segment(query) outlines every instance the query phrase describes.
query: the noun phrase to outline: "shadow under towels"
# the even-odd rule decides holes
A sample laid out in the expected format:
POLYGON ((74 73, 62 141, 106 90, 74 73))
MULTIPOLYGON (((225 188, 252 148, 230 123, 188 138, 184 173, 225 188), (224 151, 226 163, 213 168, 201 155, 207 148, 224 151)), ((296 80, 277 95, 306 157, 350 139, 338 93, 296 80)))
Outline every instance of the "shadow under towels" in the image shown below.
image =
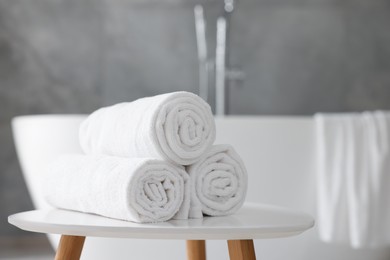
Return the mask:
POLYGON ((156 222, 169 220, 176 214, 180 214, 179 210, 182 205, 185 189, 184 184, 188 175, 183 168, 170 163, 155 159, 139 158, 132 159, 95 155, 64 155, 55 160, 49 167, 44 186, 44 192, 48 202, 55 207, 89 213, 93 213, 107 217, 142 223, 147 222, 156 222))
POLYGON ((197 95, 187 92, 174 92, 155 96, 144 98, 99 109, 93 113, 81 124, 79 134, 81 147, 86 154, 103 154, 126 157, 147 157, 165 159, 181 165, 189 165, 196 162, 210 147, 215 139, 215 123, 210 106, 197 95))
POLYGON ((186 169, 190 177, 191 189, 191 203, 189 215, 190 218, 200 218, 204 215, 215 216, 221 216, 235 213, 243 204, 246 196, 247 188, 247 172, 243 162, 232 146, 228 145, 213 145, 211 149, 202 156, 200 160, 186 169))

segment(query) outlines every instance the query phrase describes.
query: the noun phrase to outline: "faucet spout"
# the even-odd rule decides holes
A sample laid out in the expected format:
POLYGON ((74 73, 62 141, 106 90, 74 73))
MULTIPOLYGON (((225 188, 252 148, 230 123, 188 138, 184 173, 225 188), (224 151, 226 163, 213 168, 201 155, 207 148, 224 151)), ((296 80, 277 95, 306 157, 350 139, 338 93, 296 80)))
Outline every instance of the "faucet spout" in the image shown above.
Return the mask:
POLYGON ((204 15, 203 7, 201 5, 197 5, 194 7, 195 25, 196 32, 197 48, 198 53, 199 73, 199 96, 203 98, 207 103, 208 99, 208 95, 209 89, 208 83, 209 79, 209 67, 207 55, 206 29, 204 15))
POLYGON ((226 54, 226 20, 223 16, 217 19, 217 34, 216 55, 215 62, 216 70, 215 68, 216 74, 215 82, 216 92, 216 115, 225 115, 225 90, 226 66, 225 62, 226 54))

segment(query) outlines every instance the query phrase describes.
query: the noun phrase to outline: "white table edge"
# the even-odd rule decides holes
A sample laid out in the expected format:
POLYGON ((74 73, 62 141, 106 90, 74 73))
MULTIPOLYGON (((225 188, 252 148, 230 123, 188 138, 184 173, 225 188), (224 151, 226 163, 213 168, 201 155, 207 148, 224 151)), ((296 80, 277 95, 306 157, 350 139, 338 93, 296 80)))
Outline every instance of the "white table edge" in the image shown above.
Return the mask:
POLYGON ((314 220, 310 215, 289 210, 290 213, 297 213, 306 220, 300 224, 279 226, 236 228, 230 227, 228 233, 226 227, 218 227, 214 228, 206 227, 180 227, 180 228, 168 226, 163 228, 164 232, 162 234, 161 229, 138 227, 109 227, 99 226, 99 230, 96 232, 96 226, 92 225, 68 225, 42 222, 35 222, 21 221, 19 217, 23 214, 27 214, 38 211, 29 211, 14 214, 8 217, 8 222, 13 225, 23 230, 41 233, 81 236, 98 237, 132 238, 137 239, 165 239, 210 240, 228 239, 228 240, 251 239, 263 239, 285 237, 297 235, 309 229, 314 226, 314 220), (210 229, 212 230, 212 236, 209 235, 210 229), (82 226, 82 231, 80 231, 80 226, 82 226))
POLYGON ((218 232, 218 229, 213 229, 213 236, 209 237, 207 234, 207 229, 193 228, 187 229, 192 231, 184 234, 181 232, 175 232, 174 229, 169 229, 169 233, 162 234, 151 229, 150 232, 144 230, 141 232, 133 231, 130 233, 122 228, 107 228, 107 231, 99 231, 97 235, 94 232, 95 227, 91 226, 87 227, 88 231, 80 231, 77 226, 72 228, 56 225, 56 232, 52 232, 53 224, 48 224, 36 225, 33 227, 13 220, 11 215, 8 220, 10 224, 14 225, 23 230, 40 233, 66 235, 79 236, 96 237, 119 238, 146 239, 152 239, 175 240, 183 239, 188 240, 230 240, 253 239, 268 239, 286 237, 298 235, 314 226, 314 221, 310 224, 288 230, 283 227, 283 231, 275 232, 274 228, 272 232, 264 232, 264 228, 257 234, 253 234, 249 235, 245 232, 240 233, 228 234, 224 231, 218 232))

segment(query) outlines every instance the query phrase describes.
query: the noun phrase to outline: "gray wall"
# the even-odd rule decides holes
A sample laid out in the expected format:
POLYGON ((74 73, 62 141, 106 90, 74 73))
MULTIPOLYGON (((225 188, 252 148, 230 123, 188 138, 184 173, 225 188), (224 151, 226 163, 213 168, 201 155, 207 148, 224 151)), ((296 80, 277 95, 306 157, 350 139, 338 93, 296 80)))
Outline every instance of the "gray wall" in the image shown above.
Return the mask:
MULTIPOLYGON (((15 154, 9 120, 16 115, 44 113, 89 113, 100 106, 170 91, 183 90, 197 92, 197 66, 193 14, 192 8, 195 3, 201 2, 205 4, 208 21, 209 47, 215 46, 215 19, 221 12, 221 1, 168 0, 0 0, 0 236, 26 234, 6 224, 6 218, 9 214, 32 208, 15 154)), ((240 0, 232 19, 230 63, 241 67, 246 74, 245 80, 229 86, 228 109, 231 114, 269 114, 310 115, 316 112, 359 111, 370 109, 390 109, 390 17, 389 0, 240 0)))

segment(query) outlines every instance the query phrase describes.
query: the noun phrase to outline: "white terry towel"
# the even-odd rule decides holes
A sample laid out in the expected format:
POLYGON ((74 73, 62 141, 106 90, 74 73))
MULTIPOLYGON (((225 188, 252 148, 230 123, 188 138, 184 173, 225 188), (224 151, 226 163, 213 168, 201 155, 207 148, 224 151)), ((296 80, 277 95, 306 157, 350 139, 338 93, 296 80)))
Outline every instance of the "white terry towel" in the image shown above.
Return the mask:
POLYGON ((97 155, 63 155, 50 164, 44 186, 44 191, 46 199, 52 206, 65 209, 97 214, 103 216, 135 222, 156 222, 169 220, 176 214, 182 206, 184 194, 184 179, 187 175, 183 168, 160 160, 143 158, 131 159, 97 155))
POLYGON ((174 92, 146 98, 142 98, 132 102, 123 103, 99 109, 90 115, 81 125, 79 134, 81 147, 86 154, 103 154, 126 157, 148 157, 166 159, 181 165, 188 165, 196 162, 203 153, 210 148, 215 139, 215 124, 210 106, 197 95, 187 92, 174 92))
POLYGON ((191 181, 191 206, 189 216, 191 218, 200 218, 203 214, 211 216, 219 216, 232 214, 238 210, 244 202, 247 190, 247 174, 245 166, 240 157, 231 145, 214 145, 199 161, 186 168, 191 181))
POLYGON ((344 114, 316 114, 316 124, 318 167, 318 197, 318 225, 320 238, 324 241, 348 244, 355 248, 375 247, 390 244, 390 164, 389 149, 390 113, 378 111, 371 112, 344 114))

